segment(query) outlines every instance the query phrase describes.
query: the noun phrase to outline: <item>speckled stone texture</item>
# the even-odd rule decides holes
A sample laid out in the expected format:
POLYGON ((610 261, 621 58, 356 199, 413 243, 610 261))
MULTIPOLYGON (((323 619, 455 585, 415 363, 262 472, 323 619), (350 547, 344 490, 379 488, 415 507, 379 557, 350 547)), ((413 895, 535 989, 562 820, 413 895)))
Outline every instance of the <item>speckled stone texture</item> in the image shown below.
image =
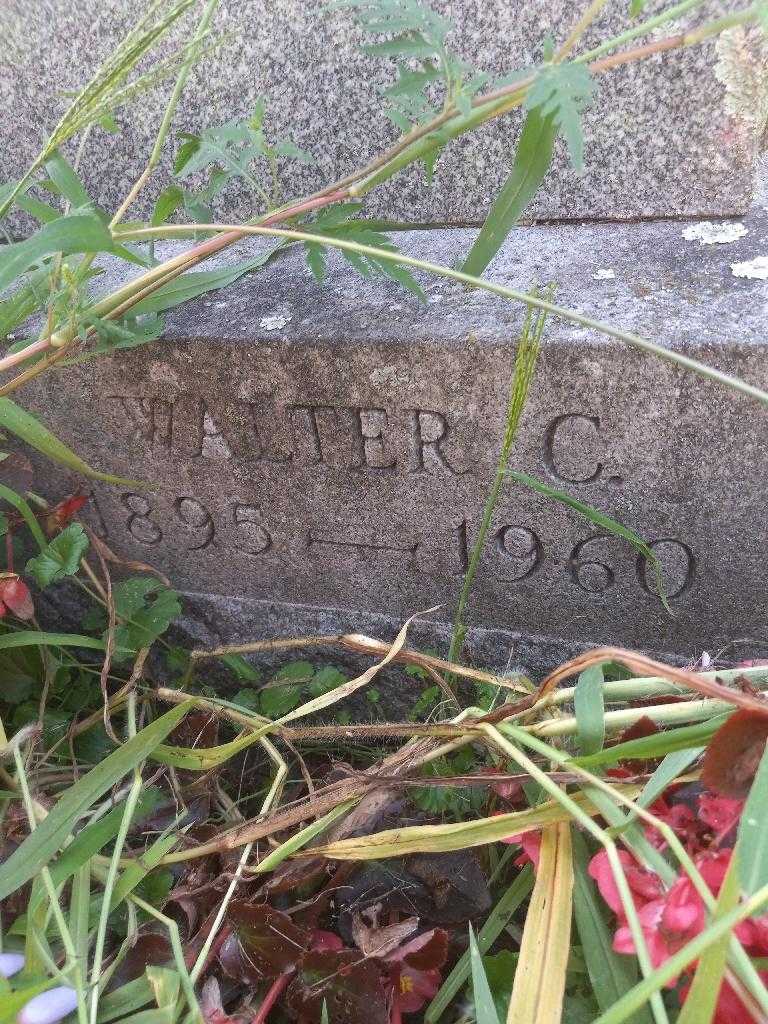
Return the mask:
MULTIPOLYGON (((714 78, 715 44, 711 42, 686 52, 672 52, 600 76, 598 101, 586 116, 586 171, 581 178, 572 172, 562 144, 544 188, 526 216, 539 219, 616 218, 741 213, 748 208, 752 185, 753 143, 724 110, 724 87, 714 78)), ((268 96, 270 121, 276 135, 288 134, 314 154, 317 166, 288 165, 283 168, 284 195, 301 196, 356 168, 394 141, 397 131, 377 109, 379 90, 394 80, 393 66, 359 53, 360 37, 349 11, 328 11, 320 0, 222 0, 215 29, 226 41, 193 75, 174 126, 191 132, 247 115, 259 93, 268 96)), ((125 0, 5 0, 0 7, 0 149, 4 179, 19 176, 65 107, 64 91, 79 88, 136 16, 138 6, 125 0)), ((510 168, 520 122, 516 113, 451 146, 440 161, 432 188, 415 168, 376 191, 367 204, 372 214, 422 223, 478 223, 510 168)), ((498 75, 539 62, 545 33, 562 40, 576 17, 572 0, 545 0, 524 4, 516 0, 434 0, 434 7, 454 19, 453 48, 474 66, 498 75)), ((131 113, 117 115, 123 131, 112 137, 95 128, 83 153, 83 172, 95 199, 109 209, 118 203, 144 166, 167 89, 143 98, 131 113)), ((589 46, 627 27, 626 3, 610 5, 584 41, 589 46)), ((253 212, 253 198, 235 188, 227 193, 225 215, 246 217, 253 212)), ((168 179, 171 145, 163 169, 136 210, 147 214, 150 200, 168 179)), ((697 20, 739 7, 734 2, 707 3, 692 17, 697 20)), ((645 5, 648 16, 665 5, 652 2, 645 5)), ((681 30, 683 22, 664 27, 664 35, 681 30)))
MULTIPOLYGON (((433 278, 425 282, 426 305, 389 283, 362 281, 334 258, 326 287, 317 286, 298 253, 289 253, 256 275, 168 314, 166 337, 149 348, 49 375, 25 397, 80 453, 101 468, 154 482, 154 491, 96 487, 89 515, 117 552, 160 567, 190 597, 194 629, 205 642, 331 631, 365 631, 388 636, 408 614, 439 606, 415 635, 442 648, 498 452, 522 311, 516 303, 433 278)), ((653 597, 651 570, 630 546, 598 529, 576 512, 509 481, 502 489, 470 606, 472 655, 484 663, 518 661, 541 668, 586 644, 616 643, 687 658, 707 650, 754 653, 765 634, 767 410, 755 402, 597 334, 552 318, 513 456, 513 464, 637 530, 662 561, 673 617, 653 597)), ((536 227, 515 229, 490 272, 491 279, 524 289, 534 278, 555 280, 558 303, 642 334, 764 387, 768 385, 767 283, 733 275, 730 265, 768 253, 768 217, 754 213, 737 241, 707 246, 684 238, 681 223, 536 227)), ((398 239, 405 251, 450 265, 471 243, 471 230, 406 233, 398 239)), ((41 476, 37 489, 60 493, 75 481, 41 476)), ((98 289, 115 286, 118 271, 109 268, 98 289)), ((241 259, 248 245, 225 257, 241 259)))

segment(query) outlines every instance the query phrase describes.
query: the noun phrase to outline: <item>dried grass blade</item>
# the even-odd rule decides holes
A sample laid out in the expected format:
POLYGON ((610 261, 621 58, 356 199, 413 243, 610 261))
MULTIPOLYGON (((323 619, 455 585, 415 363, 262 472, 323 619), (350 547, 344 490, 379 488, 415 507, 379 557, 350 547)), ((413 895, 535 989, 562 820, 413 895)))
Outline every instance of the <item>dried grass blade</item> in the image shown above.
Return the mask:
MULTIPOLYGON (((526 810, 463 822, 438 825, 414 826, 384 831, 369 836, 348 839, 313 848, 312 854, 343 860, 370 860, 422 852, 447 852, 486 844, 544 827, 569 822, 570 813, 556 801, 548 801, 526 810)), ((591 816, 599 813, 592 802, 582 794, 572 794, 571 799, 591 816)), ((628 797, 635 797, 642 787, 630 785, 617 787, 628 797)))
POLYGON ((564 822, 543 829, 540 862, 525 924, 520 952, 506 1024, 559 1024, 562 1014, 570 942, 573 884, 573 868, 570 825, 564 822))

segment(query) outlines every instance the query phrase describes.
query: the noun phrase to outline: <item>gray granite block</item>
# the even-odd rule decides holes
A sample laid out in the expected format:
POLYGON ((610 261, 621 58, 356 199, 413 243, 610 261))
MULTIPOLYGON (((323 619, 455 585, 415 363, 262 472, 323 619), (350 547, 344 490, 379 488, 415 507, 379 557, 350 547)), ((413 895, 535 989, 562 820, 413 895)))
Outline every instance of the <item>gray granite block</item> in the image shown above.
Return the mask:
MULTIPOLYGON (((554 166, 528 216, 538 219, 627 218, 687 215, 721 215, 746 211, 749 204, 756 139, 726 111, 724 86, 714 78, 715 42, 680 52, 670 52, 600 76, 598 100, 585 117, 586 170, 580 178, 570 169, 564 147, 559 143, 554 166)), ((360 166, 397 138, 395 127, 378 111, 380 89, 394 81, 394 67, 360 54, 361 37, 348 10, 328 11, 322 0, 222 0, 216 25, 225 43, 194 72, 174 123, 177 130, 194 131, 248 115, 259 93, 269 97, 270 122, 278 136, 287 134, 315 155, 317 165, 286 165, 283 177, 284 195, 301 196, 360 166)), ((83 86, 96 62, 104 58, 138 13, 136 5, 125 0, 5 0, 0 9, 4 54, 0 64, 0 170, 6 180, 20 175, 65 107, 65 92, 83 86)), ((418 223, 475 223, 481 221, 510 167, 521 119, 516 112, 452 146, 440 161, 432 188, 416 168, 376 191, 368 203, 371 214, 418 223)), ((576 16, 571 0, 548 0, 525 4, 510 0, 435 0, 434 7, 456 21, 451 44, 468 62, 492 74, 505 73, 540 62, 542 42, 548 32, 562 41, 576 16)), ((134 111, 118 114, 121 134, 108 135, 96 127, 83 150, 82 171, 95 200, 113 209, 144 167, 168 87, 141 98, 134 111)), ((584 41, 588 47, 628 26, 625 3, 609 5, 584 41)), ((711 1, 685 21, 663 28, 664 35, 741 5, 732 0, 711 1)), ((221 210, 225 215, 247 217, 253 212, 253 197, 234 187, 221 210)), ((171 145, 163 169, 135 212, 148 214, 150 201, 168 179, 171 145)), ((660 2, 648 2, 646 16, 666 6, 660 2)))
MULTIPOLYGON (((334 256, 325 288, 313 281, 299 252, 291 252, 256 275, 168 314, 165 337, 146 348, 46 375, 23 399, 95 466, 153 482, 154 490, 95 486, 88 515, 116 551, 161 568, 190 598, 205 643, 327 630, 389 633, 412 612, 438 607, 427 618, 442 625, 415 635, 442 648, 496 461, 523 310, 517 304, 443 280, 425 279, 426 305, 389 282, 362 280, 334 256)), ((662 561, 672 616, 654 596, 650 569, 631 547, 569 509, 510 481, 504 485, 469 608, 477 660, 504 665, 509 658, 541 668, 586 645, 612 643, 689 658, 705 650, 733 654, 765 639, 767 410, 754 401, 589 331, 552 317, 512 459, 513 467, 543 480, 638 531, 662 561)), ((768 254, 768 218, 756 212, 744 222, 748 231, 731 243, 702 245, 676 223, 547 226, 515 229, 490 271, 493 280, 526 289, 533 279, 556 281, 558 303, 639 333, 766 387, 768 382, 767 282, 735 276, 730 265, 768 254)), ((450 264, 471 245, 471 230, 404 233, 398 240, 406 252, 450 264)), ((75 482, 45 469, 35 486, 61 495, 75 482)), ((116 285, 119 272, 111 266, 97 288, 116 285)), ((220 259, 234 261, 256 247, 243 245, 220 259)))

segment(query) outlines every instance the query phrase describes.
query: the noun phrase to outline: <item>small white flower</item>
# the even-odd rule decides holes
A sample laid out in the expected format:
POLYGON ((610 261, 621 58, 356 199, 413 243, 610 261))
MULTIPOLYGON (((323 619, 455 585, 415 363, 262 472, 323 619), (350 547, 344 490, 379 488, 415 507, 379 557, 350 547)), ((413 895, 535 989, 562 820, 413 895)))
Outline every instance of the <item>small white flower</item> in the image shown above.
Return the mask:
POLYGON ((616 275, 614 270, 606 268, 600 268, 592 276, 593 280, 614 280, 616 275))
POLYGON ((260 319, 260 329, 267 331, 272 331, 281 329, 287 325, 291 319, 291 317, 287 315, 268 315, 260 319))
POLYGON ((17 1024, 55 1024, 75 1010, 78 1002, 76 990, 66 986, 58 986, 33 997, 21 1010, 17 1016, 17 1024))
POLYGON ((682 233, 683 238, 690 241, 699 241, 700 245, 715 244, 723 244, 735 241, 744 236, 748 233, 748 228, 740 222, 718 223, 706 221, 686 227, 682 233))
POLYGON ((8 953, 0 953, 0 977, 9 978, 16 974, 24 967, 25 961, 24 955, 20 953, 6 952, 8 953))
POLYGON ((747 278, 761 280, 768 280, 768 256, 759 256, 750 261, 735 263, 731 263, 732 274, 737 277, 747 278))

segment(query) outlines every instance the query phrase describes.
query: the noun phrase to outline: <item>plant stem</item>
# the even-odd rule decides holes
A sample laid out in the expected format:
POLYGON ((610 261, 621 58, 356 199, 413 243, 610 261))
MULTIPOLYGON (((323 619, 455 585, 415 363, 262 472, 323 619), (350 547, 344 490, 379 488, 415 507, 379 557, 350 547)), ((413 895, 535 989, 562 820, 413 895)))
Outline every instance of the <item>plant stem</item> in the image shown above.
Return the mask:
MULTIPOLYGON (((515 367, 508 400, 505 431, 497 462, 495 476, 487 496, 482 518, 463 582, 455 615, 448 661, 454 663, 459 662, 467 630, 464 620, 471 590, 475 580, 493 515, 505 478, 511 452, 534 373, 546 316, 546 312, 540 312, 532 326, 533 314, 532 307, 527 306, 517 351, 515 367)), ((530 294, 537 297, 538 292, 535 286, 530 294)))
POLYGON ((208 0, 194 35, 186 58, 181 67, 169 99, 151 154, 144 170, 123 201, 110 222, 110 228, 114 228, 130 207, 151 175, 160 159, 163 146, 171 126, 176 109, 191 69, 198 55, 199 47, 209 28, 219 0, 208 0))

